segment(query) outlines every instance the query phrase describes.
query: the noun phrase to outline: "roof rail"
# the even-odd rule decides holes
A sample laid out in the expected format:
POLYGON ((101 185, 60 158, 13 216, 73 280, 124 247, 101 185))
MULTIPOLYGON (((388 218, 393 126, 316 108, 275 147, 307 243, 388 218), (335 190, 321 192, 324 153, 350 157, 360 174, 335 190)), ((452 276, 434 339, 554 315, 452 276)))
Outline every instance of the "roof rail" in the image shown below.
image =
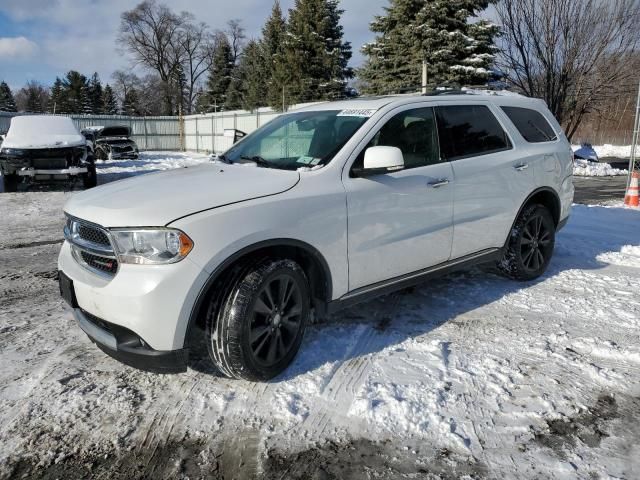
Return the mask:
POLYGON ((524 95, 505 89, 493 89, 486 86, 464 86, 460 88, 446 87, 436 87, 436 89, 430 92, 423 94, 425 96, 454 95, 482 95, 505 96, 518 96, 522 97, 524 95))

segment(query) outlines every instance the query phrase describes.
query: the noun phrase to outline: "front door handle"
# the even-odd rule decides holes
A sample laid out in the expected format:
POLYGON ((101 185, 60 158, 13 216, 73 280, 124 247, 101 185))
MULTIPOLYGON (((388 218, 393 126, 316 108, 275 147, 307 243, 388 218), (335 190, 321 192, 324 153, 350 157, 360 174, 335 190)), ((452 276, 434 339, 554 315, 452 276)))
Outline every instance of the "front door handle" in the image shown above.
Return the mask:
POLYGON ((513 167, 518 171, 523 171, 529 168, 529 166, 530 165, 522 163, 524 164, 519 164, 513 167))
POLYGON ((450 180, 445 178, 441 178, 428 183, 428 187, 433 188, 438 188, 446 185, 450 183, 450 180))

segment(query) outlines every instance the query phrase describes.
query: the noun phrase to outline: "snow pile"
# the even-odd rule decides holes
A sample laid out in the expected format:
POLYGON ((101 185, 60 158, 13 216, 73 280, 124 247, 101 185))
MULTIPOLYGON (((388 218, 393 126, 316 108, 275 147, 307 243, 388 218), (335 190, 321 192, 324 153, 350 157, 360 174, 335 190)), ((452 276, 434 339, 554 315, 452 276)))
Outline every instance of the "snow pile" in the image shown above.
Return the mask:
POLYGON ((100 160, 96 161, 98 175, 113 174, 125 174, 136 175, 146 173, 153 171, 160 171, 194 166, 211 160, 210 155, 190 152, 173 152, 151 151, 141 152, 137 160, 126 159, 120 160, 100 160))
POLYGON ((619 176, 628 174, 628 170, 613 168, 610 164, 578 159, 574 160, 573 176, 619 176))
POLYGON ((598 146, 593 146, 594 150, 595 150, 600 158, 607 157, 614 157, 619 158, 626 159, 630 158, 631 154, 631 145, 623 146, 617 146, 609 144, 598 146))

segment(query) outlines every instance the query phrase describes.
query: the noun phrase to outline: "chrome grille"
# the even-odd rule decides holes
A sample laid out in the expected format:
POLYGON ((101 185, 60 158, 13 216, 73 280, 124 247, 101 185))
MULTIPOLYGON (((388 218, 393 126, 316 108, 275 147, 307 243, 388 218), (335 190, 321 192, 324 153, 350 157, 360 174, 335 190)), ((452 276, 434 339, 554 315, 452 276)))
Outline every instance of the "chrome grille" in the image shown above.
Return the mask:
POLYGON ((112 276, 116 274, 118 269, 118 260, 111 243, 108 231, 98 225, 92 224, 76 218, 68 216, 64 231, 66 240, 70 243, 73 255, 76 261, 85 268, 93 272, 101 275, 112 276))
POLYGON ((108 236, 100 229, 89 225, 83 224, 79 224, 78 231, 80 238, 89 242, 109 247, 111 246, 108 236))

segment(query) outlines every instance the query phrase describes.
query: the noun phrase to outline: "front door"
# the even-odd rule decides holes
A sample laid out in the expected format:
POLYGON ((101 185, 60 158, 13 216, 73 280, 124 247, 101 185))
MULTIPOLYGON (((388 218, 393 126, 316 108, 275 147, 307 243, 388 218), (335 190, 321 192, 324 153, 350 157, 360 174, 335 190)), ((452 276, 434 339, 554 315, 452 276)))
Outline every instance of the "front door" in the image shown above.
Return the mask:
POLYGON ((349 291, 414 272, 447 261, 450 257, 452 241, 453 195, 453 175, 450 163, 441 161, 440 157, 434 111, 431 107, 417 108, 391 111, 380 130, 370 133, 370 138, 349 169, 345 171, 343 179, 347 193, 348 229, 349 291), (355 177, 353 172, 362 167, 365 149, 374 146, 392 146, 400 148, 403 153, 405 165, 404 170, 363 177, 355 177))

